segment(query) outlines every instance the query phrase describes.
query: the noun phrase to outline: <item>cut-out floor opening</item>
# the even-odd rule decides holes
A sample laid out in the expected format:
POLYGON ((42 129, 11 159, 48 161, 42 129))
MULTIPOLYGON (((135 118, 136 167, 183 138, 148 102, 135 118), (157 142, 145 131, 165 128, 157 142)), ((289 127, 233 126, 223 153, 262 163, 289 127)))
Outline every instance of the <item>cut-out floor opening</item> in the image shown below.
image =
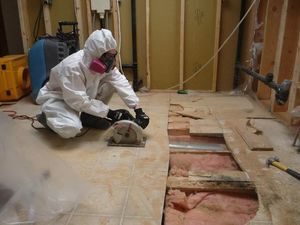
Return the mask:
POLYGON ((169 136, 170 145, 170 160, 169 173, 165 203, 163 225, 245 225, 255 216, 259 206, 258 200, 254 184, 249 180, 249 176, 243 172, 227 147, 223 137, 197 137, 186 135, 179 135, 177 136, 169 136))
POLYGON ((247 193, 233 193, 211 192, 184 192, 177 189, 173 190, 169 189, 167 193, 166 198, 166 202, 164 212, 164 218, 163 225, 236 225, 243 225, 248 223, 255 216, 258 209, 258 200, 255 191, 247 193))
POLYGON ((189 172, 207 171, 208 172, 232 171, 240 170, 238 165, 230 154, 206 153, 201 154, 179 153, 174 153, 170 155, 170 166, 169 175, 174 176, 185 176, 183 177, 189 176, 189 172))

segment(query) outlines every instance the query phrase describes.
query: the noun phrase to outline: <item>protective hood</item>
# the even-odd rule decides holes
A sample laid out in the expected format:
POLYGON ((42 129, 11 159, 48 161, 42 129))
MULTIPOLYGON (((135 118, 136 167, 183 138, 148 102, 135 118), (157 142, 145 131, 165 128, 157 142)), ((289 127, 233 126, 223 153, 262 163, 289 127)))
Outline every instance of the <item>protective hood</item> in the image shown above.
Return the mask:
POLYGON ((106 29, 100 29, 102 30, 97 30, 92 33, 86 41, 84 47, 83 52, 84 50, 84 60, 83 60, 86 65, 90 63, 92 59, 99 58, 101 57, 101 55, 110 50, 115 49, 117 48, 117 44, 115 40, 112 35, 111 31, 110 31, 106 29))

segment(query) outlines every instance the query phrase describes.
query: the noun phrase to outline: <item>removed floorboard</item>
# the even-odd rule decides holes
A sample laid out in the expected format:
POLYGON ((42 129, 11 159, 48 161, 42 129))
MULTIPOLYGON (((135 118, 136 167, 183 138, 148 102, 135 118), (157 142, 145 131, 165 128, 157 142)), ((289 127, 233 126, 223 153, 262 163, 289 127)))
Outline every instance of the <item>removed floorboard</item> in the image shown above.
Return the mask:
POLYGON ((271 151, 274 149, 273 148, 268 139, 263 133, 262 131, 257 129, 252 125, 251 124, 249 120, 239 120, 239 121, 235 126, 236 130, 241 136, 248 146, 252 151, 271 151))
POLYGON ((189 134, 192 136, 204 136, 219 137, 223 137, 223 130, 219 123, 216 119, 203 119, 201 120, 192 120, 190 121, 189 134))

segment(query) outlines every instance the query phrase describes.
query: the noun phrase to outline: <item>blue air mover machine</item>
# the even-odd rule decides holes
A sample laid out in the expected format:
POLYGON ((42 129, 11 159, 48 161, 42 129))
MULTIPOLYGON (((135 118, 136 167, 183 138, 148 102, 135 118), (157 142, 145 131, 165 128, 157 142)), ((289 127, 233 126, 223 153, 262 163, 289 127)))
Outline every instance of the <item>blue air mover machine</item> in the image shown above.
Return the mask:
POLYGON ((66 57, 71 54, 75 52, 79 49, 78 40, 78 36, 77 22, 59 22, 59 28, 56 36, 48 36, 50 35, 40 37, 38 41, 32 46, 28 53, 28 63, 30 75, 32 93, 32 97, 35 102, 37 97, 40 90, 49 79, 50 70, 66 57), (63 32, 63 26, 68 26, 73 25, 73 30, 67 33, 63 32))
POLYGON ((39 91, 48 80, 51 68, 55 66, 68 55, 68 51, 66 43, 57 41, 52 39, 41 39, 35 43, 29 51, 28 56, 28 60, 30 76, 33 100, 35 101, 39 92, 39 91))

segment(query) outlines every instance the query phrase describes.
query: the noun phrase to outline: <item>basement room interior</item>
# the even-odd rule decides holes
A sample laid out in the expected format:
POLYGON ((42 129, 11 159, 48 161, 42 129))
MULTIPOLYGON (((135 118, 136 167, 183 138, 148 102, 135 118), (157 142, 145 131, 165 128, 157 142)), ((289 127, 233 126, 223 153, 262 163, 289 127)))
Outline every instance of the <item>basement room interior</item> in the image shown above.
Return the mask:
POLYGON ((299 194, 300 180, 300 0, 39 0, 0 0, 0 225, 295 225, 300 224, 299 194))

